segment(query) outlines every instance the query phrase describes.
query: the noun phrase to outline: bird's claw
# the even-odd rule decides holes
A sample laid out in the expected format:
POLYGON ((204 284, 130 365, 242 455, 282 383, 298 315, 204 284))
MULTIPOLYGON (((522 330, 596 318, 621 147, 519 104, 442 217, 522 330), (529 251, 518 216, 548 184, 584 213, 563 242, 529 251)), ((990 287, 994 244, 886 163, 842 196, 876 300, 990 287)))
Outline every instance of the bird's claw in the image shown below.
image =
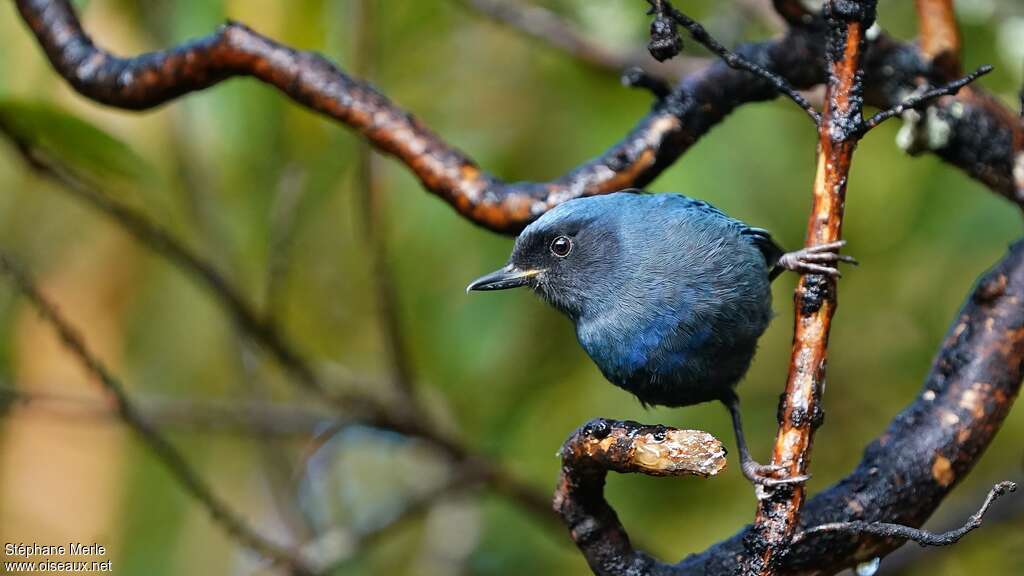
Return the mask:
POLYGON ((844 239, 839 241, 822 244, 787 253, 779 257, 778 266, 785 269, 800 273, 818 273, 841 278, 841 274, 835 264, 842 262, 857 265, 857 260, 851 256, 839 254, 838 250, 847 243, 844 239))
POLYGON ((742 463, 742 469, 744 476, 757 486, 768 488, 785 485, 798 484, 803 483, 810 479, 810 475, 788 476, 788 467, 777 465, 762 465, 752 460, 742 463))

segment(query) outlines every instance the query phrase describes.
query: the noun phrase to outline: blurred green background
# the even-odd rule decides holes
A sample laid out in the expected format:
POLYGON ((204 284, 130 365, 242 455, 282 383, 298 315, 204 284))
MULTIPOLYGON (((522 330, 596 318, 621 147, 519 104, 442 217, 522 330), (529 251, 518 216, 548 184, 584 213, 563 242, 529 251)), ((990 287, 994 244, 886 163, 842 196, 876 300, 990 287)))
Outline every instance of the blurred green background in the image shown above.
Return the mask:
MULTIPOLYGON (((445 463, 418 443, 358 427, 311 446, 309 431, 284 434, 200 422, 208 405, 309 405, 265 355, 237 333, 206 292, 101 215, 30 172, 6 142, 0 150, 0 243, 34 270, 40 282, 145 407, 171 402, 186 409, 160 424, 222 495, 264 532, 287 542, 319 537, 344 557, 337 574, 587 574, 586 564, 565 535, 482 489, 442 497, 422 515, 360 546, 359 534, 391 521, 409 499, 446 481, 445 463)), ((0 112, 35 131, 47 148, 215 262, 329 376, 387 380, 392 368, 378 308, 356 136, 251 80, 235 80, 144 114, 107 109, 77 96, 53 73, 9 1, 0 5, 0 112)), ((210 31, 229 17, 287 44, 322 52, 347 70, 363 69, 375 85, 487 170, 509 180, 549 180, 612 145, 650 108, 650 97, 521 34, 485 20, 454 1, 262 0, 236 1, 96 0, 80 3, 86 28, 105 46, 121 54, 157 49, 210 31)), ((466 282, 504 262, 512 241, 474 226, 423 190, 403 166, 386 159, 374 162, 378 185, 375 228, 385 240, 401 332, 418 392, 445 426, 547 493, 558 475, 557 448, 572 429, 594 416, 626 418, 708 430, 734 446, 726 411, 717 405, 649 411, 603 379, 578 346, 569 323, 526 292, 465 295, 466 282)), ((825 424, 816 437, 810 488, 815 492, 840 478, 857 463, 862 449, 916 393, 940 339, 973 282, 1021 233, 1019 211, 934 157, 909 158, 895 146, 896 121, 872 133, 858 149, 851 179, 844 234, 862 265, 844 275, 831 343, 825 424)), ((0 538, 5 542, 99 542, 107 547, 117 574, 252 574, 269 570, 234 544, 103 407, 101 396, 23 301, 4 282, 0 287, 0 376, 8 401, 0 425, 0 538)), ((814 168, 815 134, 803 113, 786 100, 740 108, 648 188, 692 194, 774 234, 786 247, 802 242, 814 168)), ((633 537, 662 559, 674 561, 730 535, 754 516, 755 496, 730 457, 732 467, 715 480, 610 477, 607 494, 633 537)), ((1024 6, 1014 0, 959 1, 966 66, 996 65, 982 84, 1013 104, 1024 59, 1024 6)), ((741 391, 754 456, 767 459, 789 355, 793 275, 775 284, 777 315, 741 391)), ((1024 516, 1011 513, 951 549, 927 552, 900 574, 1024 574, 1024 516)), ((1022 480, 1024 418, 1017 409, 977 468, 932 520, 939 527, 962 517, 996 479, 1022 480)), ((616 49, 642 47, 648 23, 640 0, 559 0, 541 2, 616 49)), ((703 1, 681 4, 729 45, 774 34, 756 2, 703 1)), ((880 23, 893 35, 910 39, 917 32, 911 1, 881 1, 880 23)))

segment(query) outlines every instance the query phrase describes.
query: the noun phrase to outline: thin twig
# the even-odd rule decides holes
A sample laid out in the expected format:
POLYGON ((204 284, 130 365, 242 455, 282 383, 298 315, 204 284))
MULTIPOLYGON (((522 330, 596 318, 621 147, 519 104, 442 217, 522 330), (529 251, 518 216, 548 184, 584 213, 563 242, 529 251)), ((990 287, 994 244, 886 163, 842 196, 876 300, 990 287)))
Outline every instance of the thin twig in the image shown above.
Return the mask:
POLYGON ((618 50, 609 48, 606 41, 590 36, 573 23, 547 8, 519 0, 455 0, 459 4, 476 13, 562 51, 595 71, 618 77, 625 70, 635 67, 655 67, 648 73, 664 82, 673 83, 682 77, 699 69, 707 64, 707 59, 690 57, 677 58, 669 62, 655 64, 646 52, 641 50, 618 50))
POLYGON ((804 110, 816 125, 821 123, 821 115, 805 98, 782 77, 736 53, 727 49, 711 36, 703 26, 678 10, 667 0, 647 0, 653 13, 661 17, 669 17, 674 21, 685 28, 693 39, 718 56, 727 64, 733 68, 750 72, 760 77, 771 84, 778 92, 784 94, 804 110))
POLYGON ((993 67, 989 65, 982 65, 973 72, 965 76, 944 85, 910 97, 895 106, 877 113, 864 122, 861 131, 862 135, 889 119, 902 114, 908 110, 918 110, 925 107, 933 101, 943 96, 956 95, 960 89, 992 71, 993 67))
POLYGON ((673 86, 656 76, 652 75, 642 68, 638 67, 633 67, 626 70, 622 73, 621 80, 623 85, 630 87, 646 89, 654 95, 656 99, 662 100, 671 94, 673 86))
POLYGON ((294 574, 308 575, 315 573, 292 551, 257 532, 225 502, 218 497, 176 448, 142 414, 129 397, 124 386, 89 349, 80 334, 59 312, 56 306, 43 296, 31 278, 5 254, 0 253, 0 272, 8 276, 21 294, 27 298, 43 319, 55 329, 63 345, 113 398, 120 416, 190 495, 206 508, 212 519, 240 544, 275 563, 285 567, 294 574))
POLYGON ((22 137, 0 120, 0 133, 9 140, 20 153, 22 157, 37 173, 58 184, 63 188, 109 217, 134 237, 207 289, 240 328, 263 347, 306 388, 322 395, 330 394, 318 379, 309 363, 283 340, 277 328, 262 317, 217 269, 143 214, 106 194, 22 137))
MULTIPOLYGON (((878 576, 896 576, 904 574, 911 568, 928 570, 928 566, 942 566, 950 554, 956 554, 953 550, 937 552, 928 548, 919 546, 901 546, 885 557, 885 562, 879 565, 878 576)), ((963 518, 971 516, 977 509, 977 505, 971 505, 966 502, 983 501, 991 490, 990 486, 982 490, 972 489, 970 496, 961 496, 955 505, 947 507, 940 512, 940 516, 934 523, 938 533, 951 531, 963 525, 963 518)), ((1017 497, 1009 501, 1001 502, 999 506, 994 507, 985 514, 984 524, 990 533, 1016 525, 1024 519, 1024 498, 1017 497)), ((994 476, 1021 476, 1020 465, 1011 461, 1007 463, 1005 474, 995 473, 994 476)))
MULTIPOLYGON (((326 410, 313 406, 233 400, 200 400, 145 396, 135 396, 134 404, 145 420, 155 427, 202 433, 220 432, 248 436, 261 435, 282 439, 310 438, 322 427, 338 422, 338 418, 326 410)), ((9 402, 23 409, 65 421, 77 418, 86 421, 117 421, 120 417, 117 407, 95 396, 69 395, 55 390, 26 390, 10 384, 0 385, 0 405, 9 402)))
MULTIPOLYGON (((481 468, 481 473, 496 492, 519 504, 542 520, 545 525, 554 526, 556 519, 549 509, 547 496, 521 481, 498 463, 473 450, 406 405, 386 405, 364 393, 336 391, 328 387, 316 374, 309 362, 269 324, 261 320, 234 288, 216 270, 143 215, 120 203, 75 176, 65 167, 22 140, 0 122, 0 132, 10 139, 26 161, 35 169, 106 214, 145 245, 186 272, 188 277, 202 283, 232 315, 240 329, 265 347, 276 361, 305 389, 326 402, 341 414, 370 426, 388 430, 423 440, 447 456, 457 461, 471 462, 481 468)), ((358 382, 365 387, 368 383, 358 382)))
POLYGON ((1002 496, 1015 491, 1018 487, 1014 482, 1005 481, 997 484, 991 489, 979 510, 974 514, 960 527, 943 533, 935 533, 925 530, 898 524, 880 522, 876 523, 860 521, 829 523, 816 526, 799 533, 793 538, 792 545, 796 545, 812 535, 827 532, 840 532, 856 534, 869 534, 889 538, 895 538, 914 541, 923 546, 945 546, 954 544, 967 534, 981 526, 983 518, 992 504, 1002 496))

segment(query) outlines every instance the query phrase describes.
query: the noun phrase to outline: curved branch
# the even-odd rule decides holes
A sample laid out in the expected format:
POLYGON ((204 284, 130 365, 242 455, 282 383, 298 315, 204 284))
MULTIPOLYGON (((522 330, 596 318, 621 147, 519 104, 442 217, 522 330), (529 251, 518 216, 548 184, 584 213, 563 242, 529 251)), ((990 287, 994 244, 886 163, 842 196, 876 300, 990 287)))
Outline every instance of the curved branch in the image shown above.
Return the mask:
MULTIPOLYGON (((1018 241, 995 267, 982 276, 946 336, 920 394, 865 451, 862 461, 849 476, 808 500, 802 511, 801 529, 836 522, 890 523, 916 527, 924 523, 962 478, 967 475, 999 430, 1020 389, 1024 362, 1024 282, 1024 241, 1018 241)), ((826 575, 887 554, 903 544, 902 540, 838 533, 812 535, 789 551, 781 563, 784 574, 826 575)), ((700 554, 691 555, 674 567, 673 574, 732 575, 736 561, 746 554, 744 540, 751 537, 751 526, 700 554)))
MULTIPOLYGON (((618 145, 553 182, 506 183, 482 171, 468 156, 451 146, 367 83, 351 78, 319 54, 294 50, 259 34, 241 24, 229 22, 213 34, 167 50, 123 59, 95 46, 83 30, 68 0, 16 0, 17 6, 57 71, 81 94, 100 103, 127 109, 151 108, 235 76, 252 76, 277 88, 298 103, 340 121, 361 133, 378 149, 399 159, 411 169, 425 188, 447 201, 466 218, 498 232, 515 233, 554 204, 573 197, 606 193, 648 183, 740 103, 774 98, 777 94, 769 84, 718 62, 685 79, 678 88, 678 96, 657 104, 618 145)), ((787 80, 800 85, 815 83, 813 37, 793 34, 777 42, 752 46, 740 53, 749 60, 786 71, 787 80)))
POLYGON ((616 576, 626 574, 648 574, 670 570, 670 566, 661 563, 633 547, 615 512, 603 497, 603 489, 607 472, 638 473, 656 476, 672 476, 695 475, 704 477, 713 476, 725 468, 725 450, 720 441, 705 432, 644 425, 635 422, 609 420, 597 418, 582 426, 567 439, 560 452, 563 464, 554 499, 554 507, 570 530, 570 535, 584 554, 592 570, 599 576, 616 576))
MULTIPOLYGON (((297 103, 335 119, 359 132, 377 149, 402 161, 429 191, 445 200, 467 219, 497 232, 515 233, 554 204, 576 197, 647 185, 740 104, 774 99, 778 94, 769 83, 718 60, 685 78, 617 143, 602 154, 550 182, 505 182, 481 170, 469 157, 446 142, 370 86, 345 74, 322 56, 286 47, 237 23, 227 23, 214 34, 167 50, 124 59, 97 47, 85 33, 68 0, 14 0, 56 70, 82 95, 98 102, 125 109, 148 109, 236 76, 252 76, 275 87, 297 103)), ((960 97, 936 108, 950 129, 948 143, 934 152, 1016 203, 1013 176, 1013 135, 1024 130, 1016 121, 1016 114, 979 90, 964 91, 960 97)), ((823 26, 808 13, 792 14, 801 23, 780 39, 738 47, 736 54, 779 75, 796 88, 804 90, 824 81, 823 26)), ((884 109, 901 103, 931 68, 914 46, 882 37, 869 53, 869 103, 884 109)), ((798 2, 776 1, 779 6, 797 7, 798 2)))

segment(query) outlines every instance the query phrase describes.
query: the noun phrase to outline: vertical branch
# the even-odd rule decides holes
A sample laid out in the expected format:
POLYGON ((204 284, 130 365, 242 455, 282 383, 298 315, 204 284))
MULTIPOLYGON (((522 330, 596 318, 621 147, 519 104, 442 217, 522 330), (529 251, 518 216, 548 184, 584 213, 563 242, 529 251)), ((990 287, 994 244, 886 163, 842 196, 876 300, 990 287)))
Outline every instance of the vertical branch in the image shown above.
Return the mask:
MULTIPOLYGON (((847 181, 853 153, 862 132, 863 80, 862 62, 866 32, 875 19, 875 0, 841 1, 828 0, 824 8, 829 27, 826 55, 829 73, 824 113, 819 128, 818 160, 806 241, 808 247, 840 240, 847 181)), ((781 419, 771 463, 787 470, 790 477, 805 475, 808 469, 814 431, 821 421, 820 398, 824 385, 828 339, 831 321, 837 305, 835 279, 821 274, 806 274, 801 279, 795 293, 796 318, 789 375, 780 411, 781 419)), ((748 540, 749 550, 746 573, 772 575, 796 529, 806 492, 802 483, 776 490, 760 501, 754 528, 754 537, 748 540)))
POLYGON ((957 76, 961 73, 960 50, 960 36, 952 0, 915 0, 915 6, 917 11, 920 31, 920 51, 927 60, 932 62, 933 66, 944 75, 947 80, 957 76))

